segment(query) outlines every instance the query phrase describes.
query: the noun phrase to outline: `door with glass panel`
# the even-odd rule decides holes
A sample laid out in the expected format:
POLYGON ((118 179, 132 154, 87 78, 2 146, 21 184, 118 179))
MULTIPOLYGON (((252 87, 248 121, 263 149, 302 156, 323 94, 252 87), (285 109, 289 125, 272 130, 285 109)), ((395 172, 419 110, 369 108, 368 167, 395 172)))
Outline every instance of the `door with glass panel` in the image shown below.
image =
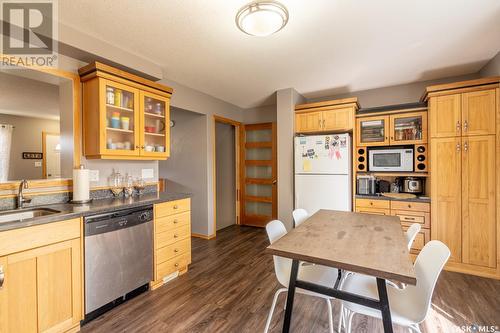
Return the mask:
POLYGON ((139 90, 130 87, 119 83, 108 80, 99 80, 101 92, 100 96, 101 110, 107 110, 101 113, 101 133, 105 136, 101 142, 101 150, 106 155, 136 156, 140 154, 139 137, 140 130, 139 121, 139 90))
POLYGON ((374 116, 370 117, 363 117, 357 119, 357 139, 357 146, 378 146, 389 145, 389 116, 374 116))
POLYGON ((242 146, 241 153, 242 160, 241 167, 242 186, 241 189, 241 224, 260 227, 263 227, 270 221, 277 218, 277 170, 276 123, 262 123, 258 124, 245 125, 240 137, 242 146))
POLYGON ((168 98, 147 92, 141 91, 140 95, 141 103, 141 132, 140 139, 141 155, 143 156, 160 158, 165 157, 169 157, 170 149, 170 143, 169 145, 170 135, 169 102, 168 98))
POLYGON ((413 112, 411 113, 405 113, 390 116, 390 141, 391 145, 408 144, 418 144, 427 143, 427 112, 413 112))

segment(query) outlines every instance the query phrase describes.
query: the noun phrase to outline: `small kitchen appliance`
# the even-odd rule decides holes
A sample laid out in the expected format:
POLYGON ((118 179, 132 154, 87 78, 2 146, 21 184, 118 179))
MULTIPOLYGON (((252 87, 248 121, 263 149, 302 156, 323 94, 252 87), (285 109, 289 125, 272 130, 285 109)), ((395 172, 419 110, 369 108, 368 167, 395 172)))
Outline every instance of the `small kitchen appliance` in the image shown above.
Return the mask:
POLYGON ((404 177, 402 181, 402 192, 406 193, 419 194, 423 192, 423 183, 421 178, 413 177, 404 177))

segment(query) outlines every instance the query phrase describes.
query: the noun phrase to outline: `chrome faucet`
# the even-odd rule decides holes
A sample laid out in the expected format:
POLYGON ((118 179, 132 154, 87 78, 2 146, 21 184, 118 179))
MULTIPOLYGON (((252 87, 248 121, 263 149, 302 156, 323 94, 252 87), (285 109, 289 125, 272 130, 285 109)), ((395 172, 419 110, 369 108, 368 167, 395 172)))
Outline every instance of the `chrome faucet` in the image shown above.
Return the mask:
POLYGON ((23 208, 23 204, 26 203, 30 203, 32 199, 24 197, 23 192, 23 190, 28 188, 28 181, 24 179, 24 180, 21 181, 18 192, 17 201, 17 208, 19 209, 23 208))

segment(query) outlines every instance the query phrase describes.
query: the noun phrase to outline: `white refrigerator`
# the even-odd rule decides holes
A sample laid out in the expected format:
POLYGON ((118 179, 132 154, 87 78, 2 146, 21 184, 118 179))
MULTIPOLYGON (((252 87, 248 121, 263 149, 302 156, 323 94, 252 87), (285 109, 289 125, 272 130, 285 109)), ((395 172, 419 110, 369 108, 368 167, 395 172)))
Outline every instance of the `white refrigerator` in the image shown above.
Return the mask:
POLYGON ((333 134, 327 135, 295 136, 295 208, 302 208, 307 210, 310 215, 321 209, 326 209, 346 211, 351 211, 352 198, 351 157, 351 139, 349 134, 333 134))

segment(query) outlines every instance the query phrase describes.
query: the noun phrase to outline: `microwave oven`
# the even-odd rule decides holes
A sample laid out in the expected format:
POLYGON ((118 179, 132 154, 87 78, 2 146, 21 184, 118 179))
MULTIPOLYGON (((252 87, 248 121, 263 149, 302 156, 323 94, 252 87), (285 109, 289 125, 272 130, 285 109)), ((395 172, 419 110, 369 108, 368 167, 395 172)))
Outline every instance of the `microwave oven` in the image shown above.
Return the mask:
POLYGON ((414 156, 414 152, 413 148, 401 148, 393 147, 395 148, 374 149, 368 150, 368 170, 375 172, 379 171, 392 172, 413 172, 414 156))

